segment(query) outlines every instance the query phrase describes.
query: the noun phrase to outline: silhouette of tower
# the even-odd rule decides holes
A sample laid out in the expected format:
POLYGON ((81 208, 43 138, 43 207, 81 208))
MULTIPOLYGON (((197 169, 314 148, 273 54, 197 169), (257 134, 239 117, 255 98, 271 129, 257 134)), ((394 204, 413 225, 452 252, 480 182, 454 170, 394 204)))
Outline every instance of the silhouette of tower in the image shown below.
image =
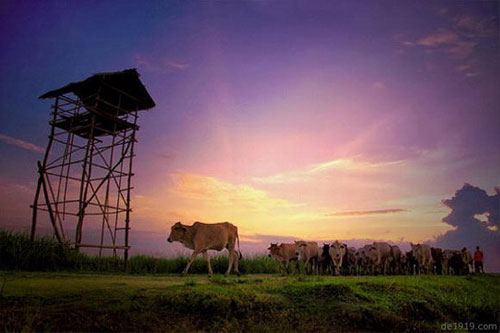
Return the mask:
POLYGON ((47 92, 38 98, 45 99, 50 98, 54 99, 51 115, 49 139, 43 160, 37 162, 39 175, 32 211, 31 239, 34 240, 39 212, 47 213, 55 236, 60 243, 66 243, 78 250, 82 248, 97 248, 100 256, 106 251, 112 251, 113 255, 123 253, 125 264, 128 259, 132 184, 134 151, 139 111, 153 108, 155 103, 140 80, 135 68, 119 72, 98 73, 82 81, 69 84, 61 88, 47 92))

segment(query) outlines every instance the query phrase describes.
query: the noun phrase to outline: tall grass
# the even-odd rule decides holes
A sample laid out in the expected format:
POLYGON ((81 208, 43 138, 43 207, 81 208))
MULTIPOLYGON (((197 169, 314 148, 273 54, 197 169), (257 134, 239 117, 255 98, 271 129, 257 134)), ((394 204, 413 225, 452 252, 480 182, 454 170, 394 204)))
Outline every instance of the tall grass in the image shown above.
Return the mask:
MULTIPOLYGON (((108 272, 123 272, 125 266, 123 260, 117 257, 98 257, 76 252, 67 246, 59 244, 53 237, 37 237, 33 243, 27 233, 19 233, 0 230, 0 270, 50 271, 108 272)), ((138 255, 130 257, 127 269, 129 273, 138 274, 181 273, 187 262, 187 257, 167 258, 159 258, 142 255, 138 255)), ((242 273, 256 274, 261 273, 280 273, 279 265, 273 260, 264 256, 256 256, 249 258, 245 257, 239 261, 239 266, 242 273)), ((224 273, 228 266, 228 256, 220 255, 211 258, 211 265, 214 273, 224 273)), ((207 265, 203 258, 197 258, 193 263, 190 269, 190 273, 201 274, 207 274, 207 265)))

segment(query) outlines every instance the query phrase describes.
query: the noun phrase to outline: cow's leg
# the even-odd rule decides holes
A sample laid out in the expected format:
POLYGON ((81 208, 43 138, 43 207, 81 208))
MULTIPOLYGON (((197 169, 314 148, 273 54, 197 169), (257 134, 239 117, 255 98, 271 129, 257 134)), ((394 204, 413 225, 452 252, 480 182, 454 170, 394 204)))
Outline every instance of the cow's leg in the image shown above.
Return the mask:
POLYGON ((239 269, 238 265, 239 255, 237 251, 235 251, 233 252, 234 256, 233 262, 234 264, 234 271, 239 277, 240 275, 239 269))
POLYGON ((309 260, 310 262, 309 258, 307 258, 304 264, 304 266, 305 274, 307 275, 309 274, 308 271, 309 260))
POLYGON ((225 272, 225 276, 231 275, 230 274, 233 264, 234 258, 234 254, 232 254, 236 251, 228 249, 229 253, 229 259, 228 257, 229 262, 227 271, 225 272))
POLYGON ((285 262, 284 260, 284 271, 287 273, 285 274, 290 274, 290 260, 286 260, 285 262))
POLYGON ((194 250, 185 268, 181 274, 184 275, 187 273, 192 263, 196 257, 200 252, 199 250, 194 250))
POLYGON ((211 265, 209 256, 206 250, 202 252, 203 256, 205 259, 207 263, 208 271, 208 275, 211 276, 213 275, 213 273, 211 265))

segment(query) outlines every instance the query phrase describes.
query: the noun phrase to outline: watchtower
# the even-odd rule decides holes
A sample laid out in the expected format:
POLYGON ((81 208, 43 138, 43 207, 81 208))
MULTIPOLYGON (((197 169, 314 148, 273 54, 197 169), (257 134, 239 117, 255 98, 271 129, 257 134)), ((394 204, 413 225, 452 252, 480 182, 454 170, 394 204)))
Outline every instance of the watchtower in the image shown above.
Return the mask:
POLYGON ((101 256, 104 250, 112 251, 115 256, 119 250, 123 255, 126 263, 128 258, 131 204, 131 185, 134 151, 139 111, 153 108, 155 103, 140 80, 136 69, 129 69, 120 72, 98 73, 82 81, 69 84, 61 88, 47 92, 39 97, 43 99, 52 98, 54 102, 51 114, 49 139, 43 160, 37 162, 39 176, 33 206, 31 237, 33 241, 36 232, 38 212, 47 212, 56 239, 61 243, 68 243, 77 250, 81 248, 96 248, 101 256))

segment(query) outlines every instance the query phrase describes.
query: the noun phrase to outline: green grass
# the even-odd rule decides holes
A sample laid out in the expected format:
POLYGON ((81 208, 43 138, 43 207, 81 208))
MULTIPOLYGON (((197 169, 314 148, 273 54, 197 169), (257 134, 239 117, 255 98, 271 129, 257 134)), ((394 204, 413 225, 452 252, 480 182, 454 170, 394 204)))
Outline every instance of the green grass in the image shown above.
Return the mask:
POLYGON ((122 259, 109 257, 99 258, 76 252, 48 237, 37 238, 32 244, 27 234, 0 230, 0 331, 249 331, 265 332, 278 331, 438 331, 442 323, 498 323, 500 306, 500 275, 442 276, 401 276, 351 277, 311 276, 298 275, 280 276, 279 264, 267 257, 244 257, 240 262, 241 277, 232 276, 228 278, 222 276, 228 265, 227 256, 216 256, 210 260, 216 275, 208 279, 206 263, 201 257, 193 263, 188 276, 182 278, 178 276, 188 260, 182 257, 169 259, 146 256, 132 256, 126 273, 122 259))
POLYGON ((500 275, 496 274, 476 276, 393 276, 363 277, 285 276, 260 274, 224 278, 221 274, 210 278, 203 275, 191 275, 184 277, 169 275, 89 274, 76 273, 19 272, 7 271, 0 274, 0 331, 67 331, 71 330, 94 331, 256 331, 260 332, 291 331, 439 331, 441 323, 471 322, 478 323, 498 323, 500 304, 500 275))

